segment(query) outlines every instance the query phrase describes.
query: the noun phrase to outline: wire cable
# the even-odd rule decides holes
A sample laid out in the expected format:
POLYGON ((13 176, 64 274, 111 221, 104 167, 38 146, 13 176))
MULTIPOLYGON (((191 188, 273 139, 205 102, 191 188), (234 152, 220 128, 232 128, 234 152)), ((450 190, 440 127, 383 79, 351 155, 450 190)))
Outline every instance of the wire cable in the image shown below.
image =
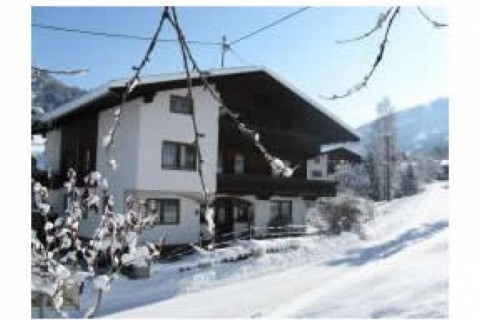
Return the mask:
POLYGON ((241 56, 236 49, 233 49, 233 47, 230 47, 228 51, 241 63, 244 65, 249 66, 247 65, 252 65, 241 56))
POLYGON ((236 44, 241 41, 245 40, 259 33, 279 24, 303 12, 311 8, 312 7, 303 7, 274 21, 264 26, 234 40, 228 43, 229 46, 236 44))
MULTIPOLYGON (((143 36, 127 34, 116 33, 112 33, 101 31, 89 30, 81 29, 69 28, 58 26, 49 25, 34 23, 32 23, 31 26, 37 28, 54 31, 67 32, 95 36, 99 36, 117 38, 133 40, 151 41, 153 38, 143 36)), ((223 44, 221 42, 217 42, 201 41, 191 40, 187 43, 197 45, 206 45, 219 46, 223 44)), ((166 42, 175 43, 178 41, 175 39, 156 39, 157 42, 166 42)))

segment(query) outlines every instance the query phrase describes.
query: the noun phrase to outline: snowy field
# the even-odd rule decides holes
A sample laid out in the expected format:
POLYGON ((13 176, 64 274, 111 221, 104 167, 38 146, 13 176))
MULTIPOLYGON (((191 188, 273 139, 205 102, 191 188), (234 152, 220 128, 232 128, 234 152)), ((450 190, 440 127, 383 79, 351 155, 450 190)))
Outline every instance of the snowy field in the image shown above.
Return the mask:
POLYGON ((211 257, 198 255, 179 262, 154 265, 151 280, 129 280, 121 278, 115 281, 111 291, 105 297, 99 316, 117 318, 184 318, 188 317, 219 318, 287 317, 292 318, 379 318, 384 317, 415 318, 448 318, 448 224, 449 196, 448 183, 433 183, 418 195, 376 205, 376 219, 368 224, 362 234, 346 233, 336 237, 311 237, 269 240, 265 242, 243 243, 233 250, 220 251, 211 257), (239 252, 252 245, 257 247, 264 246, 284 248, 282 252, 262 255, 235 263, 214 263, 219 259, 239 252), (197 263, 202 260, 214 262, 212 267, 179 272, 179 268, 197 263))

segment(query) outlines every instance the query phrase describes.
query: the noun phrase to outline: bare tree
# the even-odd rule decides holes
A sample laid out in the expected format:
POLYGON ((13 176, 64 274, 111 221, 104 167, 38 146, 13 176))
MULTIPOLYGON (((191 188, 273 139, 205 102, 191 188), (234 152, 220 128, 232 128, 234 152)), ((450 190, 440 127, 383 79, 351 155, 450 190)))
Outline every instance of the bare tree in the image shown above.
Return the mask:
POLYGON ((377 195, 380 200, 391 200, 392 196, 392 188, 394 180, 396 177, 396 161, 397 157, 396 138, 395 116, 394 109, 391 104, 389 98, 384 98, 377 106, 377 118, 374 122, 372 131, 371 150, 373 158, 373 177, 377 186, 378 195, 377 195))

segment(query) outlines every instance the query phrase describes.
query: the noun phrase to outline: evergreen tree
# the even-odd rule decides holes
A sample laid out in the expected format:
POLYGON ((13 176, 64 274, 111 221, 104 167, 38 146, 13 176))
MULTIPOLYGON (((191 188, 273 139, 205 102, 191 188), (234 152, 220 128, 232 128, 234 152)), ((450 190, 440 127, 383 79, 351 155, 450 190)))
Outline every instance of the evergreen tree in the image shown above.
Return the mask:
POLYGON ((401 187, 402 195, 407 196, 409 196, 417 193, 418 191, 418 187, 417 178, 414 171, 413 166, 411 163, 409 163, 406 170, 401 176, 401 187))

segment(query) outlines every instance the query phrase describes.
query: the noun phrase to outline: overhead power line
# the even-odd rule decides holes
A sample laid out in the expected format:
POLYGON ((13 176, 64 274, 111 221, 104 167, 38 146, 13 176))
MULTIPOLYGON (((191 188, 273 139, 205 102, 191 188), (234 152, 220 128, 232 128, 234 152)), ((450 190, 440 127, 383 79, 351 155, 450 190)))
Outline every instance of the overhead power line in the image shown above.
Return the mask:
POLYGON ((274 21, 260 28, 234 40, 227 44, 230 46, 235 44, 246 39, 255 35, 261 32, 279 24, 311 8, 312 7, 303 7, 274 21))
MULTIPOLYGON (((37 28, 54 31, 75 33, 93 36, 99 36, 124 39, 135 40, 151 41, 153 39, 150 37, 128 34, 116 33, 112 33, 103 31, 89 30, 72 28, 68 28, 60 26, 57 26, 42 24, 35 23, 30 26, 37 28)), ((219 42, 199 41, 193 40, 187 42, 194 45, 213 45, 217 46, 223 43, 219 42)), ((157 39, 156 42, 167 42, 176 43, 178 39, 157 39)))
POLYGON ((236 49, 233 49, 233 47, 230 47, 229 50, 230 53, 240 62, 244 65, 253 65, 247 61, 240 55, 236 49))

